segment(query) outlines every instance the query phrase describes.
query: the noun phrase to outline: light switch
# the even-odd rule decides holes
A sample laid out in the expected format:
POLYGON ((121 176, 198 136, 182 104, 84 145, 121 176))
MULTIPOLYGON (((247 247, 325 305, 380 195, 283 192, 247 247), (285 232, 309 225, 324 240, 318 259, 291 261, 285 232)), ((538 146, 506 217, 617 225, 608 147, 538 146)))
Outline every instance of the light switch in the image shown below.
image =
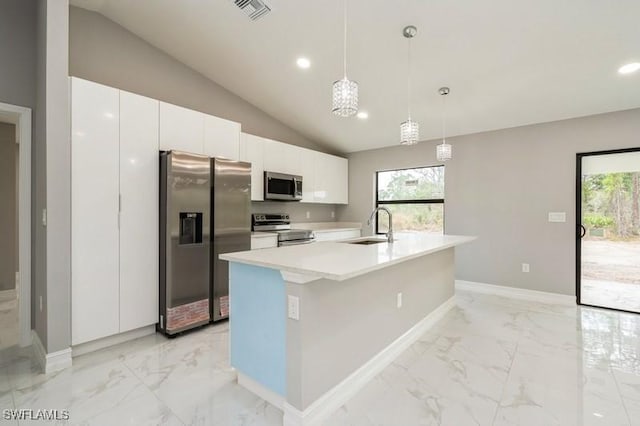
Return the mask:
POLYGON ((564 212, 549 212, 548 215, 548 221, 551 222, 566 222, 566 213, 564 212))
POLYGON ((288 318, 296 320, 299 320, 299 298, 295 296, 289 295, 288 296, 288 318))

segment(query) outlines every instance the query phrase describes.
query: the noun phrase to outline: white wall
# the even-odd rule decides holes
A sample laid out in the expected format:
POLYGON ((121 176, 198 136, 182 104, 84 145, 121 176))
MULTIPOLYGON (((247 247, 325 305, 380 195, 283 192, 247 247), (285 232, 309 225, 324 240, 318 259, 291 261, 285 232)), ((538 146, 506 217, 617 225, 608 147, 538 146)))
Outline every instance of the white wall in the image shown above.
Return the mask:
MULTIPOLYGON (((456 278, 460 279, 571 295, 575 294, 575 181, 576 153, 640 146, 640 109, 626 111, 463 136, 447 139, 453 145, 454 159, 445 166, 445 232, 451 234, 478 235, 479 240, 456 249, 456 278), (548 223, 547 212, 567 212, 567 223, 548 223), (522 262, 530 264, 531 273, 521 273, 522 262)), ((354 153, 349 156, 349 183, 350 205, 338 208, 338 220, 364 222, 374 204, 374 172, 380 170, 440 164, 435 160, 435 147, 439 140, 408 147, 393 147, 354 153)), ((363 233, 371 232, 365 227, 363 233)))

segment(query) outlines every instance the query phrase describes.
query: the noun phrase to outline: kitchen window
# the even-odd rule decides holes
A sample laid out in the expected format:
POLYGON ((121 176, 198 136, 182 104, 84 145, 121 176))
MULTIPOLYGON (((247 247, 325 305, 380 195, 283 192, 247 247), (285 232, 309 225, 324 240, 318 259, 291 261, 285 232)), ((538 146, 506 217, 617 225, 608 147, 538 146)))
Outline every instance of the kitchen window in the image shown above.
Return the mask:
MULTIPOLYGON (((392 212, 394 232, 405 231, 415 231, 444 234, 444 166, 425 167, 383 171, 376 172, 376 206, 384 206, 392 212)), ((388 232, 388 221, 386 212, 380 211, 376 223, 376 233, 380 234, 388 232)))

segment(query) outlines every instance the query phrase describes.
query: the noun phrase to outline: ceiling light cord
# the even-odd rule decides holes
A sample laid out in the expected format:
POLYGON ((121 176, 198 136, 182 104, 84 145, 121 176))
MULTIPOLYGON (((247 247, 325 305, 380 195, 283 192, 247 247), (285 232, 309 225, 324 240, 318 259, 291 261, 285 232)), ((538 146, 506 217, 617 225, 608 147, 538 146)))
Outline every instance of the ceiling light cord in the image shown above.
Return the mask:
POLYGON ((343 41, 344 45, 343 52, 343 60, 344 78, 347 79, 347 0, 344 0, 344 30, 343 35, 344 39, 343 41))
POLYGON ((408 66, 408 71, 407 88, 408 110, 408 119, 410 122, 411 118, 411 38, 409 38, 408 41, 408 55, 407 53, 408 62, 407 60, 408 66))
POLYGON ((444 96, 441 95, 442 99, 443 106, 442 123, 442 143, 445 144, 446 142, 446 95, 444 96))

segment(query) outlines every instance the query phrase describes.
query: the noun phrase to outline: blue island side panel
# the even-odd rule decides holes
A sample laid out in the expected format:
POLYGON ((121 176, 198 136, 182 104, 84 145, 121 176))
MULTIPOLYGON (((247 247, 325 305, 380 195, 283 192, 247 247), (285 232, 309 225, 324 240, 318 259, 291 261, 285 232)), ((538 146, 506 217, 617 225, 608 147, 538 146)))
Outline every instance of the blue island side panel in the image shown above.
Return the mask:
POLYGON ((230 354, 232 367, 271 390, 286 397, 286 295, 285 284, 278 270, 250 265, 229 262, 230 320, 230 354))

